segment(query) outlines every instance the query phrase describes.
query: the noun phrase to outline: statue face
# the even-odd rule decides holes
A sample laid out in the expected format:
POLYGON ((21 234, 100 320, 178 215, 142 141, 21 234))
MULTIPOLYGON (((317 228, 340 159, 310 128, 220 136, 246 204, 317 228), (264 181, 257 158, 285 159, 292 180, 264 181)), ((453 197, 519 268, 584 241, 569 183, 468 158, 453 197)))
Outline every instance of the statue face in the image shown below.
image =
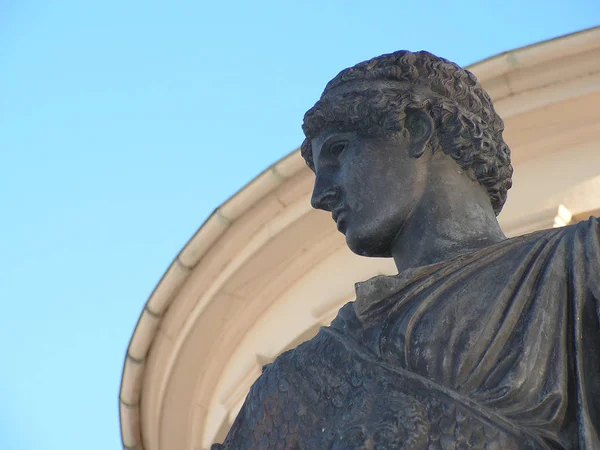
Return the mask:
POLYGON ((316 178, 311 203, 314 208, 330 211, 339 231, 345 235, 347 244, 352 251, 362 256, 391 257, 392 242, 411 215, 413 209, 421 197, 425 186, 426 164, 424 156, 414 157, 410 155, 411 145, 409 133, 399 133, 385 138, 371 138, 363 136, 356 132, 342 132, 334 130, 326 130, 311 140, 316 178))

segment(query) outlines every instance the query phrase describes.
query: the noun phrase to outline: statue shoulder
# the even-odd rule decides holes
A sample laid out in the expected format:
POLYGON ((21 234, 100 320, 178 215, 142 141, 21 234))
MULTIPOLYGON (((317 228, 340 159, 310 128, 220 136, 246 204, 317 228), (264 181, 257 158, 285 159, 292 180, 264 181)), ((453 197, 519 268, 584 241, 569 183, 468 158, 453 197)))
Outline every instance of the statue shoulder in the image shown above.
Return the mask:
POLYGON ((300 344, 296 347, 281 354, 271 363, 264 366, 262 370, 264 375, 268 373, 276 373, 278 377, 295 376, 309 377, 311 372, 311 367, 320 365, 322 361, 321 357, 325 358, 334 351, 340 352, 345 351, 339 340, 332 337, 331 330, 335 330, 337 335, 342 335, 355 336, 359 331, 360 325, 353 306, 353 301, 344 305, 338 312, 335 318, 330 325, 321 327, 318 333, 312 338, 300 344))
POLYGON ((268 450, 294 448, 305 439, 306 427, 300 427, 303 423, 315 421, 316 417, 305 398, 297 389, 296 375, 291 364, 293 351, 288 351, 277 358, 274 362, 263 367, 262 373, 252 386, 239 413, 234 422, 223 444, 214 444, 212 450, 264 449, 268 450))
POLYGON ((566 239, 572 242, 578 241, 586 246, 597 246, 597 242, 600 237, 600 219, 592 216, 589 219, 559 227, 544 229, 513 237, 507 240, 518 248, 522 245, 529 246, 536 245, 541 242, 557 242, 566 239))
POLYGON ((267 369, 282 372, 291 370, 297 373, 298 367, 292 367, 306 364, 305 358, 310 356, 311 358, 315 355, 325 355, 332 350, 332 346, 339 345, 337 340, 333 339, 329 330, 335 329, 338 334, 345 334, 355 336, 359 331, 361 327, 354 308, 354 302, 349 302, 342 306, 334 319, 329 326, 323 326, 314 337, 300 344, 296 347, 281 354, 270 364, 263 366, 263 374, 267 369))
MULTIPOLYGON (((271 363, 264 366, 261 375, 251 387, 244 404, 223 444, 215 444, 214 449, 235 449, 316 448, 310 445, 323 439, 322 431, 329 410, 334 406, 325 394, 335 382, 335 373, 331 369, 329 360, 335 355, 342 355, 347 349, 327 331, 331 327, 322 327, 315 337, 280 355, 271 363)), ((352 320, 353 308, 345 304, 331 326, 341 330, 348 329, 347 321, 352 320)))

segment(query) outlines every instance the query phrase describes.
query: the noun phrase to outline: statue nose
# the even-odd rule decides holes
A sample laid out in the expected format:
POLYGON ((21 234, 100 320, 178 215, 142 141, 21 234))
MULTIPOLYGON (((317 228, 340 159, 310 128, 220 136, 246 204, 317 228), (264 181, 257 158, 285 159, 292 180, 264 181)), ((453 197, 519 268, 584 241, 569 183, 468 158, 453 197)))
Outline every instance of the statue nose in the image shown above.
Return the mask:
POLYGON ((317 209, 321 209, 327 211, 332 211, 335 206, 337 201, 339 198, 339 191, 336 187, 331 187, 324 189, 318 189, 316 185, 311 198, 311 204, 313 208, 317 209))

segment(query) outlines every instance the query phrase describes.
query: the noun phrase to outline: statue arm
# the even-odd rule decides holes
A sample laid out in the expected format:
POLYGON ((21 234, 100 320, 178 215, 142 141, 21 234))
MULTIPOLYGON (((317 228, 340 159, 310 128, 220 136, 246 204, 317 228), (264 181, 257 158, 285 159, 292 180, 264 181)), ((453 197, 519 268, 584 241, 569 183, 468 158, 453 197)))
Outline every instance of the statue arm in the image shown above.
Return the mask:
POLYGON ((279 360, 264 369, 263 373, 253 385, 223 444, 214 444, 210 450, 223 450, 260 449, 268 450, 281 449, 294 449, 299 448, 298 443, 302 440, 298 437, 301 432, 299 412, 301 413, 304 407, 302 398, 293 387, 279 360))

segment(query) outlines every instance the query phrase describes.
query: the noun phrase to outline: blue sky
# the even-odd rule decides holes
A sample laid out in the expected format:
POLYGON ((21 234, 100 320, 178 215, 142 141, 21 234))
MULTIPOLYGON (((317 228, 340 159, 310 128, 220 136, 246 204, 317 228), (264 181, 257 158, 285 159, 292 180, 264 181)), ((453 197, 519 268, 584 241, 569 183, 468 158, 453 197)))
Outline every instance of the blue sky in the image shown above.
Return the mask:
POLYGON ((117 403, 123 356, 145 300, 175 255, 213 210, 258 173, 300 145, 302 113, 315 102, 326 82, 344 67, 379 54, 405 48, 412 50, 425 49, 465 65, 510 49, 600 24, 600 4, 597 0, 444 2, 358 1, 236 1, 232 2, 178 1, 57 1, 0 0, 0 279, 2 363, 0 374, 0 450, 106 450, 120 447, 117 403))

